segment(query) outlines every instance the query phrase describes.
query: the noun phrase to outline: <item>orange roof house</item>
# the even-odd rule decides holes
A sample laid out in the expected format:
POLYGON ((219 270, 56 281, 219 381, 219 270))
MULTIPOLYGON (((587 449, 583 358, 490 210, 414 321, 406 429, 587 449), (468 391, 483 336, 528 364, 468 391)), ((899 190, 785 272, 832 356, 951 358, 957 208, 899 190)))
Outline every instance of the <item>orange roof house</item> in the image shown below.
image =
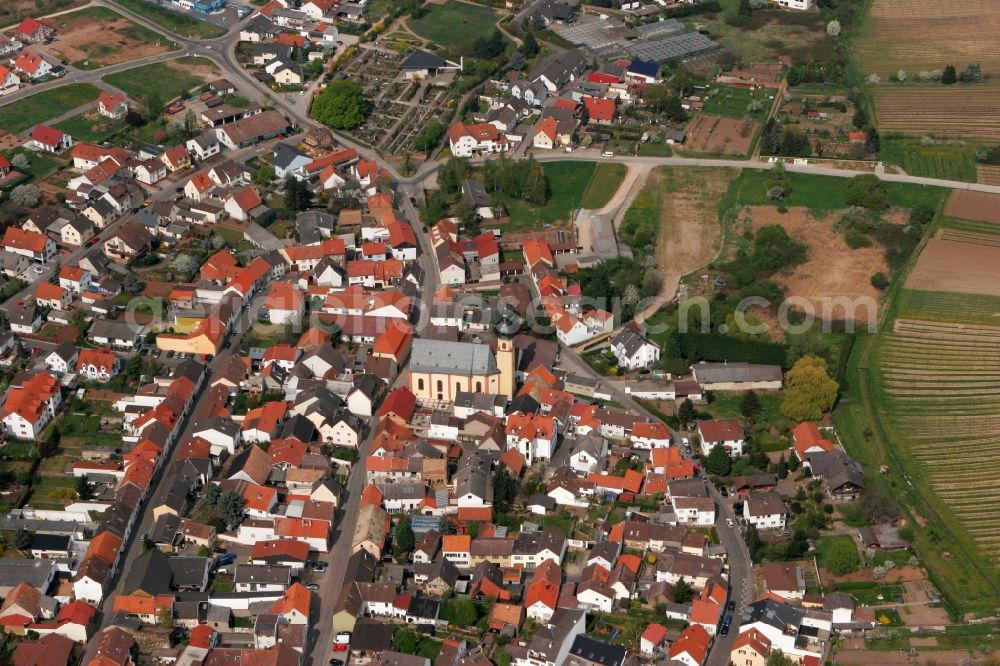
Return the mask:
POLYGON ((189 334, 175 334, 161 333, 156 336, 156 346, 163 351, 172 351, 182 353, 190 353, 204 356, 217 354, 220 348, 228 327, 215 316, 209 316, 200 322, 189 334))
POLYGON ((488 620, 488 629, 495 631, 500 632, 509 626, 513 628, 516 635, 521 625, 524 615, 524 607, 519 604, 504 603, 498 602, 493 604, 488 620))
POLYGON ((588 475, 587 479, 595 484, 596 488, 619 492, 628 492, 636 494, 640 492, 644 478, 642 473, 630 469, 625 472, 623 477, 612 476, 607 474, 599 473, 594 472, 588 475))
POLYGON ((407 387, 403 386, 393 390, 386 398, 378 413, 379 417, 388 416, 401 423, 405 424, 411 419, 415 411, 416 403, 416 396, 407 387))
POLYGON ((693 663, 702 664, 705 660, 711 638, 706 630, 699 624, 692 624, 683 630, 680 636, 670 648, 668 655, 673 661, 686 654, 688 659, 682 659, 686 663, 693 663))
POLYGON ((529 238, 523 242, 522 248, 527 265, 532 269, 537 263, 542 262, 551 268, 554 264, 554 258, 548 244, 543 240, 539 238, 529 238))
POLYGON ((819 429, 815 423, 809 422, 802 422, 792 429, 793 445, 795 451, 800 460, 805 460, 808 453, 821 452, 831 452, 834 447, 833 442, 823 437, 819 429))
POLYGON ((273 603, 268 613, 280 616, 285 619, 291 624, 307 624, 309 617, 312 599, 312 593, 298 582, 296 582, 286 589, 282 597, 273 603))
POLYGON ((407 323, 394 320, 387 324, 385 330, 377 337, 372 352, 372 356, 380 358, 390 358, 399 365, 403 364, 408 357, 413 338, 412 327, 407 323))

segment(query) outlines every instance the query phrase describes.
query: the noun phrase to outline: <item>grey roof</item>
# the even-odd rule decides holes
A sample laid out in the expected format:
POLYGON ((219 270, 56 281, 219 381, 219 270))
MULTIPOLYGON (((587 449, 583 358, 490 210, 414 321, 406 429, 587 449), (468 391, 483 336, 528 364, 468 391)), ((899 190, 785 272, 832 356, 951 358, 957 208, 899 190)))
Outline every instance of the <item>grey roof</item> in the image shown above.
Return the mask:
POLYGON ((273 150, 273 163, 275 167, 282 169, 286 169, 297 159, 310 159, 306 155, 292 146, 285 143, 277 143, 273 150))
POLYGON ((270 565, 261 565, 241 564, 236 567, 234 574, 234 583, 239 583, 278 584, 287 585, 291 579, 291 568, 286 566, 270 565))
POLYGON ((643 348, 647 343, 655 347, 656 345, 637 332, 626 326, 616 335, 612 342, 612 346, 622 351, 626 357, 631 358, 643 348))
POLYGON ((418 372, 463 375, 487 375, 499 373, 495 356, 488 345, 462 342, 457 343, 433 340, 416 339, 413 343, 410 362, 411 371, 418 372))
POLYGON ((401 63, 400 68, 405 70, 407 69, 420 70, 424 69, 433 70, 440 69, 446 65, 446 61, 439 56, 420 49, 416 49, 407 56, 401 63))
POLYGON ((778 629, 783 632, 789 627, 799 628, 803 617, 802 611, 783 603, 778 603, 772 599, 768 598, 750 604, 744 607, 740 625, 742 626, 752 623, 763 622, 778 629))
POLYGON ((161 543, 172 544, 177 534, 180 524, 181 518, 177 515, 169 513, 163 513, 156 521, 149 535, 149 539, 155 543, 161 543))
POLYGON ((781 366, 771 365, 752 364, 743 362, 723 363, 710 363, 702 362, 691 366, 692 372, 696 381, 701 385, 717 383, 742 382, 766 382, 783 381, 781 366))
POLYGON ((280 435, 281 439, 293 437, 304 443, 311 442, 316 431, 314 424, 304 416, 300 415, 295 415, 285 422, 280 435))
POLYGON ((483 207, 492 206, 492 198, 486 190, 482 181, 470 179, 465 179, 461 184, 462 195, 464 200, 475 207, 483 207))
POLYGON ((556 506, 555 499, 547 495, 536 493, 527 498, 526 507, 539 506, 547 510, 554 510, 556 506))
POLYGON ((65 362, 69 362, 79 351, 79 350, 74 343, 64 340, 52 352, 65 362))
POLYGON ((122 594, 128 595, 138 591, 154 596, 170 592, 171 576, 171 568, 168 557, 156 549, 152 549, 139 557, 128 571, 121 590, 122 594))
POLYGON ((212 561, 206 557, 183 556, 185 557, 172 557, 168 558, 170 568, 172 572, 172 583, 174 587, 202 587, 207 578, 208 572, 212 561))
POLYGON ((571 655, 602 666, 622 666, 628 654, 628 650, 624 646, 605 643, 597 640, 585 634, 579 634, 570 649, 571 655))
POLYGON ((752 494, 747 497, 744 507, 744 512, 750 516, 765 516, 783 514, 787 512, 784 502, 780 495, 774 492, 752 494))
POLYGON ((56 564, 54 560, 40 559, 27 560, 10 558, 0 558, 0 588, 15 588, 20 582, 25 582, 37 589, 42 589, 51 578, 56 564))
POLYGON ((426 576, 428 581, 433 581, 439 578, 449 587, 454 588, 458 578, 459 572, 454 563, 447 559, 442 557, 430 563, 424 564, 414 564, 413 569, 416 575, 426 576))
POLYGON ((571 49, 566 51, 556 53, 544 59, 528 77, 535 82, 543 76, 558 89, 583 72, 587 65, 587 58, 580 49, 571 49))
POLYGON ((573 454, 580 452, 585 452, 595 459, 599 459, 604 451, 605 439, 596 431, 590 431, 587 434, 577 438, 572 450, 573 454))
POLYGON ((807 459, 814 477, 824 479, 831 490, 836 490, 846 486, 854 486, 861 489, 865 487, 862 473, 856 462, 844 452, 837 450, 829 452, 820 452, 807 454, 807 459))
POLYGON ((99 337, 114 340, 123 340, 132 341, 137 337, 142 329, 141 326, 134 327, 129 322, 121 320, 96 319, 91 327, 90 333, 90 337, 95 338, 99 337))
POLYGON ((828 611, 843 608, 854 609, 854 599, 847 592, 831 592, 826 595, 824 599, 824 609, 828 611))

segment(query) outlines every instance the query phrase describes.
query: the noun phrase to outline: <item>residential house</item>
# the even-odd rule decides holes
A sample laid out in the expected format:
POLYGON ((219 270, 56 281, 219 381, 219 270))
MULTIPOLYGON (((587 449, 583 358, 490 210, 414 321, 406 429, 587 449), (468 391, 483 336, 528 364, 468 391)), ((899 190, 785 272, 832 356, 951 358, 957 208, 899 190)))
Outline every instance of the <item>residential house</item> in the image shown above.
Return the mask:
POLYGON ((703 455, 707 456, 715 446, 721 446, 734 458, 742 455, 746 438, 739 420, 735 418, 703 420, 697 422, 697 428, 703 455))

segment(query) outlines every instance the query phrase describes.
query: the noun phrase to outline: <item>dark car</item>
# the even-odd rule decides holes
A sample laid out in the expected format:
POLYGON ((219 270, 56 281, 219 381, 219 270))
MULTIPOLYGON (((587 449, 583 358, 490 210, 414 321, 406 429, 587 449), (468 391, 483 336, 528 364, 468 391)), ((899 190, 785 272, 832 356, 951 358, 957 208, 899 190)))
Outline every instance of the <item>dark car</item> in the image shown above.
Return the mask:
POLYGON ((735 605, 736 607, 735 601, 731 600, 730 600, 727 605, 727 611, 731 612, 735 610, 735 605))
POLYGON ((729 624, 723 624, 720 630, 720 635, 723 636, 727 636, 729 632, 730 626, 729 624))
POLYGON ((213 547, 212 552, 216 554, 220 554, 224 555, 228 552, 227 549, 220 547, 213 547))

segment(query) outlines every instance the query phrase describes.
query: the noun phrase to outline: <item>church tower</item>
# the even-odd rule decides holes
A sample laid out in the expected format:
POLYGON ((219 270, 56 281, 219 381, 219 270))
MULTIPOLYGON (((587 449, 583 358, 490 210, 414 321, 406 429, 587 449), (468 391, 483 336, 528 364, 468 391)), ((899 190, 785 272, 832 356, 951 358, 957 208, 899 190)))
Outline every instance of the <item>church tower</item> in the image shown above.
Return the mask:
POLYGON ((511 400, 514 396, 516 371, 515 355, 512 338, 500 335, 497 341, 497 363, 500 370, 499 389, 499 393, 506 396, 511 400))

